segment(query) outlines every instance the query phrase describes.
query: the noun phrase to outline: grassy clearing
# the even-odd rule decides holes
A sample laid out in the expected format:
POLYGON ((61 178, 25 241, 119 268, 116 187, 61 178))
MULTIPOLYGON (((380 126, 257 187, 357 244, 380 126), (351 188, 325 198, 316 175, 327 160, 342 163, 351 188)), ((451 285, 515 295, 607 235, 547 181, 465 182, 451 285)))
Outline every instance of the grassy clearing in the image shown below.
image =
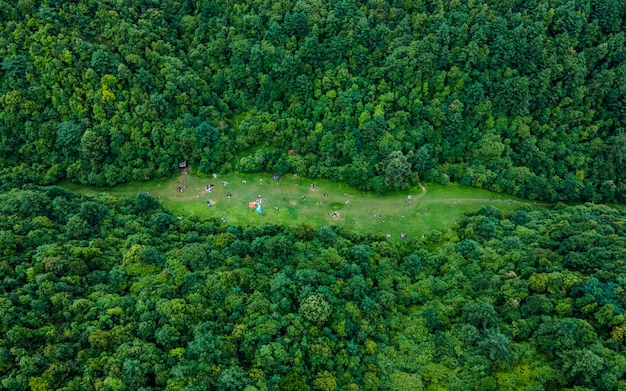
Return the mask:
POLYGON ((86 187, 72 184, 64 185, 67 189, 83 193, 106 192, 113 195, 133 196, 142 192, 151 192, 152 196, 159 198, 162 205, 174 213, 183 216, 195 215, 201 218, 226 218, 229 225, 260 225, 268 223, 291 226, 306 224, 316 227, 324 225, 341 225, 356 232, 389 234, 397 239, 402 231, 411 237, 420 236, 434 229, 446 231, 466 212, 475 210, 485 205, 493 205, 505 212, 512 210, 523 204, 533 204, 484 190, 452 184, 445 186, 427 183, 425 193, 417 186, 407 191, 398 192, 381 195, 361 192, 347 185, 322 179, 311 179, 286 175, 275 182, 269 174, 250 174, 230 173, 215 178, 189 174, 184 177, 187 187, 183 193, 177 188, 183 184, 183 175, 146 182, 135 182, 104 189, 86 187), (262 198, 263 216, 247 205, 256 200, 258 195, 262 198), (207 184, 215 185, 211 193, 204 190, 207 184), (409 193, 412 197, 411 204, 407 204, 409 193), (213 206, 206 205, 208 200, 213 201, 213 206), (311 184, 316 184, 317 190, 311 189, 311 184), (229 182, 225 187, 222 181, 229 182), (231 198, 226 197, 228 193, 232 194, 231 198))

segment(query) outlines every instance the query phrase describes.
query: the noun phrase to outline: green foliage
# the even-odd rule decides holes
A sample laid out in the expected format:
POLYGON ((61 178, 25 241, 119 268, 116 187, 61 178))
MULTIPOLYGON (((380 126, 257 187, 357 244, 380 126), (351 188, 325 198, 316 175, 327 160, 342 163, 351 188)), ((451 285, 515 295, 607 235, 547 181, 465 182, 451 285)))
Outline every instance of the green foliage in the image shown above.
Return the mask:
POLYGON ((77 215, 74 215, 69 218, 65 228, 65 233, 69 239, 83 239, 89 236, 91 230, 87 221, 86 221, 81 217, 77 215))
POLYGON ((388 242, 383 236, 360 236, 337 228, 231 227, 196 219, 178 220, 157 205, 138 208, 139 199, 75 196, 55 188, 32 188, 1 193, 0 243, 2 251, 0 289, 0 385, 13 389, 49 389, 102 387, 113 389, 151 387, 157 389, 193 387, 200 389, 268 389, 303 390, 369 389, 488 388, 561 388, 616 389, 626 370, 624 356, 624 279, 623 250, 626 246, 626 219, 616 210, 592 204, 548 210, 505 213, 491 206, 465 215, 455 228, 454 237, 426 247, 419 241, 388 242), (485 236, 472 231, 485 221, 496 222, 485 236), (36 202, 33 211, 20 208, 20 199, 36 202))
POLYGON ((323 324, 328 318, 332 311, 332 309, 330 305, 321 294, 314 294, 307 297, 300 303, 299 312, 305 319, 312 323, 319 325, 323 324))
POLYGON ((109 212, 109 208, 105 205, 100 203, 92 202, 84 202, 80 207, 79 216, 85 220, 89 225, 94 226, 100 225, 106 218, 109 212))
POLYGON ((327 371, 323 371, 317 375, 313 382, 313 389, 321 391, 334 391, 337 387, 337 383, 335 377, 331 373, 327 371))
POLYGON ((233 170, 289 172, 344 181, 360 189, 382 191, 404 188, 415 179, 410 173, 445 184, 450 180, 526 198, 550 200, 625 201, 626 114, 623 109, 624 79, 625 8, 619 0, 582 2, 521 2, 514 7, 497 2, 389 2, 353 3, 343 1, 319 3, 294 2, 270 6, 256 2, 225 2, 210 7, 203 2, 146 2, 122 0, 105 4, 21 0, 3 3, 0 54, 0 173, 10 181, 48 183, 64 180, 97 186, 162 177, 176 171, 178 161, 188 160, 194 169, 207 173, 233 170))
MULTIPOLYGON (((626 55, 626 7, 623 0, 563 1, 334 1, 324 2, 97 1, 19 0, 0 3, 0 386, 12 390, 73 390, 172 389, 185 390, 580 389, 612 390, 625 388, 626 221, 622 212, 594 204, 533 211, 527 207, 508 214, 490 206, 460 217, 463 212, 493 196, 484 194, 476 201, 451 181, 531 199, 557 201, 626 202, 626 55), (428 208, 410 210, 404 200, 361 193, 349 205, 334 192, 326 201, 305 187, 291 186, 274 216, 287 226, 275 226, 249 210, 233 212, 228 224, 199 218, 217 213, 192 209, 186 195, 164 180, 175 215, 161 208, 157 199, 135 185, 176 173, 183 159, 199 174, 230 171, 286 173, 345 182, 353 188, 331 187, 337 192, 406 190, 420 178, 442 184, 419 197, 428 208), (74 195, 55 189, 34 186, 64 181, 101 186, 133 181, 131 199, 74 195), (320 218, 290 199, 308 201, 341 213, 320 218), (387 227, 406 227, 410 240, 385 240, 387 227), (364 236, 343 229, 351 223, 357 232, 383 232, 364 236), (347 219, 358 208, 368 219, 347 219)), ((236 195, 254 200, 258 192, 251 188, 236 195)))
POLYGON ((397 190, 405 189, 409 187, 410 176, 411 172, 411 167, 406 156, 405 157, 401 151, 393 151, 381 163, 382 166, 381 171, 384 178, 384 182, 386 186, 386 189, 397 190))
POLYGON ((152 216, 151 221, 153 225, 156 232, 158 233, 162 233, 166 232, 170 225, 172 221, 172 217, 168 214, 164 213, 157 213, 152 216))
POLYGON ((83 135, 80 142, 81 154, 84 158, 91 161, 98 162, 105 158, 108 151, 108 144, 104 137, 91 130, 87 130, 83 135))
POLYGON ((248 382, 246 372, 242 368, 238 367, 233 367, 225 369, 221 372, 217 380, 216 385, 216 389, 220 391, 237 390, 243 390, 248 382))

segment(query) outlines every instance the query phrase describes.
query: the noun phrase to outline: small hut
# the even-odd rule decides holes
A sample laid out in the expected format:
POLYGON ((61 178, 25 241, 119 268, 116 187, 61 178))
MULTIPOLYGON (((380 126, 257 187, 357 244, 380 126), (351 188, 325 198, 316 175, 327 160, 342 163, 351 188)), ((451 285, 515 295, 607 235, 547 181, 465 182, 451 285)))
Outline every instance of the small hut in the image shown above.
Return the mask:
POLYGON ((179 170, 180 169, 186 169, 188 166, 186 161, 182 161, 178 163, 179 170))

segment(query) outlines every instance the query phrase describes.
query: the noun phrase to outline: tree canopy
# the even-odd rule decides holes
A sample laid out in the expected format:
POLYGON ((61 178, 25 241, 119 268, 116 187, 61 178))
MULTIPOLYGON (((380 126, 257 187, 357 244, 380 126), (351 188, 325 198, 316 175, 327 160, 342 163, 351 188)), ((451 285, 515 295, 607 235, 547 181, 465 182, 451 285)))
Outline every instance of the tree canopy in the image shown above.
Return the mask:
POLYGON ((140 0, 63 2, 22 0, 0 2, 0 173, 3 179, 49 184, 62 180, 102 186, 169 175, 184 158, 204 173, 233 170, 295 171, 313 177, 327 177, 376 191, 400 188, 418 178, 445 183, 450 180, 533 199, 625 202, 626 187, 626 80, 625 34, 626 6, 623 1, 449 1, 357 1, 347 0, 279 2, 244 1, 154 1, 140 0), (389 156, 406 156, 412 175, 407 175, 407 163, 389 156))
POLYGON ((506 215, 490 206, 464 216, 449 233, 439 234, 437 240, 415 238, 394 242, 378 235, 362 237, 336 227, 228 227, 216 221, 175 218, 144 194, 134 198, 74 195, 56 187, 30 186, 0 192, 0 386, 7 389, 216 390, 284 390, 563 389, 617 390, 623 388, 626 369, 625 269, 626 217, 612 208, 590 204, 537 211, 523 208, 506 215))
POLYGON ((267 390, 574 389, 625 390, 626 358, 626 219, 621 212, 595 202, 626 202, 626 5, 623 0, 494 1, 316 0, 290 2, 173 0, 0 1, 0 388, 14 390, 267 390), (490 206, 465 215, 451 230, 395 241, 379 235, 360 236, 340 227, 235 226, 171 214, 147 193, 133 198, 77 195, 50 185, 63 181, 104 186, 171 175, 183 159, 199 172, 266 171, 329 178, 376 192, 404 189, 420 180, 471 185, 531 199, 590 202, 538 211, 523 207, 507 215, 490 206))

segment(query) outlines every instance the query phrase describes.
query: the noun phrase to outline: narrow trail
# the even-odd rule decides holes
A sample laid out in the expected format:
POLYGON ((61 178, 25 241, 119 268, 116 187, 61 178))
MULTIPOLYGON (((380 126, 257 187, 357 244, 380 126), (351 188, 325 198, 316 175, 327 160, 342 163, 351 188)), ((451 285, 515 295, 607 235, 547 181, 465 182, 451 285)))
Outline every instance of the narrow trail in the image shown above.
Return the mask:
MULTIPOLYGON (((497 199, 477 198, 439 198, 435 199, 429 199, 420 201, 426 203, 443 203, 466 202, 484 202, 488 200, 496 203, 500 203, 509 202, 506 200, 497 199)), ((521 201, 517 201, 513 204, 525 205, 548 206, 552 206, 556 204, 546 203, 529 202, 521 201)))
POLYGON ((421 184, 422 183, 418 181, 418 185, 422 191, 423 192, 419 195, 423 195, 422 196, 427 193, 427 189, 421 184))
MULTIPOLYGON (((488 199, 484 198, 438 198, 436 199, 429 199, 421 200, 422 203, 461 203, 466 202, 470 203, 475 202, 484 202, 488 199)), ((552 206, 556 204, 553 203, 546 203, 532 202, 522 201, 516 200, 512 202, 506 199, 491 198, 488 200, 497 203, 505 202, 523 205, 548 206, 552 206)), ((427 189, 418 181, 418 185, 422 191, 417 197, 423 197, 427 193, 427 189)))

